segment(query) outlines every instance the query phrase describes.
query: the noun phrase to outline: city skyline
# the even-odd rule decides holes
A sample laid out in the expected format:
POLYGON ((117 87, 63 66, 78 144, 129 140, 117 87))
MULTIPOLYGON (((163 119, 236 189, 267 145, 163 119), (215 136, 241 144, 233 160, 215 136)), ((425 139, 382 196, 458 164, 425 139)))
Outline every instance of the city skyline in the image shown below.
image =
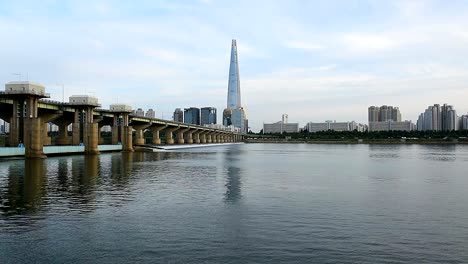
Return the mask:
POLYGON ((465 15, 468 10, 468 3, 460 1, 391 1, 387 2, 341 1, 326 3, 314 1, 282 2, 278 1, 258 2, 219 2, 206 1, 174 1, 142 2, 137 6, 121 1, 92 1, 48 2, 20 1, 0 3, 0 32, 11 40, 2 42, 1 49, 0 81, 4 83, 17 79, 36 81, 45 85, 55 101, 77 94, 92 94, 102 99, 103 108, 115 102, 127 103, 136 108, 157 109, 157 117, 170 118, 176 106, 207 105, 221 109, 225 109, 229 53, 226 47, 232 39, 238 39, 239 65, 242 71, 241 86, 244 105, 248 111, 250 128, 258 133, 264 122, 273 122, 284 112, 288 112, 294 121, 302 124, 329 119, 348 120, 364 123, 367 119, 366 109, 372 105, 398 105, 404 112, 402 119, 416 121, 422 110, 435 103, 448 103, 456 108, 460 117, 468 112, 467 96, 468 66, 463 57, 468 53, 468 19, 465 15), (242 11, 242 20, 235 15, 242 11))

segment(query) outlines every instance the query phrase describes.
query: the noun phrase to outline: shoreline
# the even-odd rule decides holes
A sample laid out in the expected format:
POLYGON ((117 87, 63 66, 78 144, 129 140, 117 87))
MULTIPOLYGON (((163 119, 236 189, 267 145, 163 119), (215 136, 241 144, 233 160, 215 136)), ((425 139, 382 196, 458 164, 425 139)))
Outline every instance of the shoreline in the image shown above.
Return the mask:
POLYGON ((396 140, 364 140, 360 141, 356 140, 331 140, 329 141, 325 140, 297 141, 293 140, 283 141, 275 140, 277 141, 267 140, 247 140, 244 142, 250 144, 261 143, 284 144, 354 144, 364 144, 371 145, 375 144, 402 145, 468 145, 468 141, 447 141, 441 140, 427 141, 405 140, 406 141, 396 140))

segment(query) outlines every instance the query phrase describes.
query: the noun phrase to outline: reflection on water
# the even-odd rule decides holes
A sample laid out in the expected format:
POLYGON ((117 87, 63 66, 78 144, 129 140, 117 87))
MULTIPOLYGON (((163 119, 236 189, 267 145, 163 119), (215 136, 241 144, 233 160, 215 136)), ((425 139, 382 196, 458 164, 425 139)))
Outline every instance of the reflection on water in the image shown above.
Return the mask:
POLYGON ((49 263, 88 262, 126 263, 130 262, 163 263, 172 261, 178 263, 393 263, 465 263, 468 258, 468 201, 466 168, 468 146, 368 145, 246 144, 236 146, 184 151, 149 153, 118 153, 87 156, 50 157, 45 160, 16 160, 0 161, 0 263, 25 263, 34 262, 49 263))
POLYGON ((34 213, 41 207, 44 201, 44 197, 46 194, 45 186, 46 182, 45 167, 45 160, 24 160, 22 167, 17 163, 15 163, 8 168, 8 184, 7 188, 1 188, 2 211, 7 215, 34 213))

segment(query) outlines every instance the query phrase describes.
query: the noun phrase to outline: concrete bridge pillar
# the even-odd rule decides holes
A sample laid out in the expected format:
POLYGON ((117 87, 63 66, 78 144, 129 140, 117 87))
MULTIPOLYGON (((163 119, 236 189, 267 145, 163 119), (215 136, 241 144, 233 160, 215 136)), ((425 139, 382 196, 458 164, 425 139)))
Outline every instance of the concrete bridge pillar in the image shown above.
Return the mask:
POLYGON ((167 126, 153 126, 151 128, 153 135, 152 144, 159 145, 161 144, 160 133, 160 131, 164 129, 167 126))
POLYGON ((184 128, 186 129, 179 128, 181 129, 177 130, 176 135, 177 143, 180 144, 184 144, 185 142, 184 137, 184 133, 185 133, 190 129, 188 128, 184 128))
POLYGON ((151 122, 150 124, 138 125, 133 126, 133 127, 135 130, 136 139, 135 140, 135 145, 144 145, 145 143, 144 134, 144 130, 152 125, 151 122))
POLYGON ((193 143, 198 144, 200 144, 201 143, 200 136, 202 132, 201 130, 198 130, 194 132, 193 135, 193 143))
POLYGON ((211 137, 212 137, 212 143, 219 143, 219 134, 217 133, 213 133, 211 137))
POLYGON ((212 142, 213 137, 213 133, 212 132, 208 132, 206 135, 206 143, 212 143, 213 141, 212 142))
POLYGON ((87 123, 86 126, 86 131, 84 140, 85 148, 85 154, 92 155, 100 154, 99 153, 98 144, 99 138, 98 134, 99 132, 99 128, 98 123, 87 123))
POLYGON ((178 129, 180 128, 176 127, 170 127, 172 128, 167 127, 165 130, 166 138, 166 144, 170 144, 168 145, 174 144, 173 132, 174 132, 178 129))
POLYGON ((200 137, 200 143, 204 144, 207 143, 206 134, 207 136, 207 131, 202 131, 200 134, 199 139, 200 137))
POLYGON ((133 132, 133 128, 130 126, 125 126, 123 127, 122 140, 122 151, 125 152, 132 152, 134 151, 133 146, 132 136, 133 132))
POLYGON ((184 136, 185 144, 193 144, 194 142, 193 136, 194 134, 197 130, 190 129, 188 130, 184 133, 184 136))
POLYGON ((24 119, 25 131, 24 135, 25 157, 28 158, 46 158, 46 157, 43 151, 43 142, 42 144, 43 134, 41 133, 42 127, 42 119, 35 117, 31 118, 24 119))

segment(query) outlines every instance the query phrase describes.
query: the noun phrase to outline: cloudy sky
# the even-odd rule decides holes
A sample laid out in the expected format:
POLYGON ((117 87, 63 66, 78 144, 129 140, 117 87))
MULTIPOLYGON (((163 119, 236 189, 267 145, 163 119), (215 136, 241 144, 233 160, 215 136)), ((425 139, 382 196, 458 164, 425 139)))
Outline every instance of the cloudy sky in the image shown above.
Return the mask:
POLYGON ((21 78, 44 84, 54 99, 62 100, 62 87, 56 84, 64 84, 66 97, 76 94, 96 95, 105 109, 113 102, 127 103, 135 107, 156 109, 157 117, 170 118, 175 107, 212 106, 218 107, 218 122, 226 103, 231 38, 238 41, 242 103, 246 109, 252 130, 259 131, 263 122, 279 121, 283 113, 289 114, 289 120, 304 125, 308 121, 319 122, 327 120, 367 122, 367 106, 387 104, 400 107, 403 119, 416 120, 419 113, 433 103, 448 103, 454 105, 459 114, 467 114, 468 105, 468 1, 443 1, 382 1, 378 0, 302 1, 244 0, 232 1, 203 0, 165 1, 18 1, 0 1, 0 81, 4 83, 21 78))

